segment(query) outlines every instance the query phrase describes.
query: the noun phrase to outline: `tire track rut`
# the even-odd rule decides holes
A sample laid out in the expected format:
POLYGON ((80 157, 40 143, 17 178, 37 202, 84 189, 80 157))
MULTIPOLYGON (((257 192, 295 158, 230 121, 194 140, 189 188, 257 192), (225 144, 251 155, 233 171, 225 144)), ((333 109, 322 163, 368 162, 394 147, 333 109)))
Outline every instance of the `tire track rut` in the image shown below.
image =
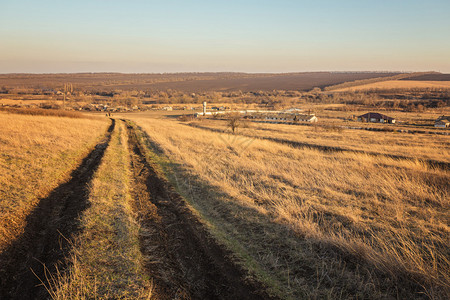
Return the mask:
POLYGON ((111 118, 112 122, 108 129, 105 137, 83 160, 80 166, 72 172, 70 181, 62 184, 50 193, 48 197, 40 200, 38 204, 26 218, 26 226, 22 235, 17 238, 13 243, 0 254, 0 299, 45 299, 50 296, 41 282, 48 284, 47 279, 62 271, 66 268, 65 259, 70 249, 71 240, 80 231, 78 217, 88 207, 89 185, 93 175, 98 167, 111 138, 111 134, 115 127, 115 120, 111 118))
POLYGON ((144 147, 139 141, 135 129, 127 124, 132 171, 134 179, 132 194, 134 201, 134 208, 138 214, 142 228, 140 236, 141 250, 144 256, 146 270, 153 280, 155 287, 154 292, 159 299, 274 299, 267 294, 264 287, 259 283, 246 278, 247 272, 231 261, 232 254, 218 244, 210 235, 207 230, 192 213, 182 198, 169 183, 156 170, 154 163, 146 159, 144 147))

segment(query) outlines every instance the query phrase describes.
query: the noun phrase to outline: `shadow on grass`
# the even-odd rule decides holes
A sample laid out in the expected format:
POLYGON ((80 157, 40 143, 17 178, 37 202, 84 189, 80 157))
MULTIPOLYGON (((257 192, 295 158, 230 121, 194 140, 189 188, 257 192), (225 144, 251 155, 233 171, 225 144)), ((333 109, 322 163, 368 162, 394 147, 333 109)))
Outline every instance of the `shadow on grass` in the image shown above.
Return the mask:
POLYGON ((352 254, 324 240, 303 237, 287 225, 276 221, 276 216, 262 213, 253 207, 243 205, 239 200, 207 182, 180 164, 170 161, 165 157, 163 149, 153 141, 144 131, 140 129, 145 144, 152 153, 155 162, 175 188, 194 209, 198 211, 214 237, 221 243, 237 255, 237 261, 242 264, 259 280, 268 286, 272 292, 282 298, 320 298, 331 298, 396 299, 427 298, 424 289, 404 274, 388 274, 377 269, 362 258, 352 254))
POLYGON ((71 242, 81 229, 79 225, 79 215, 88 207, 89 185, 93 175, 99 166, 102 158, 110 140, 111 134, 115 126, 115 120, 112 119, 112 123, 108 129, 106 138, 95 147, 83 160, 80 166, 72 172, 70 181, 62 184, 50 193, 48 197, 40 200, 38 204, 26 218, 26 224, 23 234, 13 241, 11 245, 0 254, 0 299, 47 299, 49 295, 43 283, 48 284, 48 280, 59 271, 66 269, 65 260, 70 250, 71 242))
MULTIPOLYGON (((432 168, 438 168, 446 171, 450 170, 450 163, 431 159, 419 159, 407 156, 392 154, 388 154, 370 151, 351 149, 341 147, 333 146, 328 146, 310 143, 294 141, 286 139, 272 137, 258 136, 258 139, 266 140, 290 146, 296 148, 304 148, 315 149, 327 153, 338 152, 345 152, 369 155, 375 157, 385 157, 397 160, 420 161, 426 164, 432 168)), ((182 124, 196 128, 218 133, 231 133, 225 130, 204 126, 197 124, 190 123, 188 124, 182 124)), ((241 134, 241 135, 256 138, 250 135, 241 134)))

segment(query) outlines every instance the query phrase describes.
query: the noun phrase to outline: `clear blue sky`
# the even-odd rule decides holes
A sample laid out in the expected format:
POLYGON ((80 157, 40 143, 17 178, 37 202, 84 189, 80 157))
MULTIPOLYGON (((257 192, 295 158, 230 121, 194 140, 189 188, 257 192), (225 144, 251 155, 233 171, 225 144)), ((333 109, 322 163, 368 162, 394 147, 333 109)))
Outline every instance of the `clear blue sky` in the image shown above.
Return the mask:
POLYGON ((0 0, 0 73, 17 72, 79 72, 90 71, 151 72, 213 71, 278 72, 330 70, 392 70, 407 71, 432 70, 450 73, 450 0, 318 0, 314 1, 290 0, 221 0, 163 0, 157 1, 127 0, 57 0, 0 0))

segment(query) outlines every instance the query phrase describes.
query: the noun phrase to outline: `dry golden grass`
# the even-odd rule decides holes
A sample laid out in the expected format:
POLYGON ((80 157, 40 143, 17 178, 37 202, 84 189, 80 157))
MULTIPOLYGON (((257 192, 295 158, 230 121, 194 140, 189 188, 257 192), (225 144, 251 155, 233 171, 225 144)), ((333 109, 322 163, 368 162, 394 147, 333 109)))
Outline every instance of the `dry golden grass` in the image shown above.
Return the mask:
POLYGON ((129 161, 126 133, 123 122, 117 122, 110 143, 100 166, 96 172, 91 183, 89 201, 90 205, 81 217, 82 234, 77 237, 72 248, 72 254, 69 261, 70 269, 68 273, 50 279, 49 290, 53 299, 151 299, 151 285, 144 275, 138 237, 139 227, 131 206, 129 191, 130 182, 129 161))
POLYGON ((4 108, 0 107, 0 111, 8 112, 9 113, 27 115, 40 116, 38 115, 45 116, 67 117, 72 118, 88 118, 92 116, 90 116, 77 111, 58 110, 50 109, 28 108, 8 108, 10 107, 4 108))
POLYGON ((10 97, 8 98, 0 98, 0 104, 3 105, 16 105, 20 106, 33 105, 38 105, 42 104, 53 103, 62 106, 63 104, 63 100, 22 100, 14 99, 8 95, 10 97))
MULTIPOLYGON (((283 140, 319 146, 334 147, 351 150, 364 151, 371 153, 402 156, 409 157, 413 159, 432 160, 450 162, 450 136, 431 134, 415 134, 392 132, 382 132, 362 130, 345 129, 337 127, 305 126, 300 126, 280 124, 256 123, 249 123, 249 128, 239 128, 238 133, 245 136, 259 138, 275 138, 283 140)), ((225 121, 219 121, 205 120, 194 124, 202 127, 231 132, 225 121)), ((354 122, 345 126, 357 126, 363 123, 354 122)), ((345 124, 340 124, 336 126, 341 126, 345 124)))
MULTIPOLYGON (((240 138, 185 126, 173 121, 135 118, 136 122, 145 130, 156 145, 161 148, 170 161, 178 165, 171 168, 176 173, 171 178, 182 192, 210 224, 212 230, 246 261, 249 268, 258 273, 285 297, 328 298, 365 298, 420 297, 422 292, 429 297, 444 298, 448 295, 450 280, 448 255, 449 229, 449 172, 437 169, 430 169, 420 163, 354 153, 327 153, 310 149, 297 149, 269 141, 240 138), (423 291, 413 286, 412 281, 423 286, 423 291)), ((352 143, 374 143, 362 138, 352 143)))
POLYGON ((44 197, 52 190, 67 179, 72 171, 106 131, 110 120, 90 119, 79 119, 9 114, 0 112, 0 233, 0 250, 4 248, 8 243, 22 232, 25 218, 37 202, 39 198, 44 197))
POLYGON ((338 92, 343 91, 358 91, 376 89, 399 89, 422 88, 450 88, 450 81, 426 81, 404 80, 391 80, 389 81, 384 81, 366 84, 362 85, 334 90, 338 92))

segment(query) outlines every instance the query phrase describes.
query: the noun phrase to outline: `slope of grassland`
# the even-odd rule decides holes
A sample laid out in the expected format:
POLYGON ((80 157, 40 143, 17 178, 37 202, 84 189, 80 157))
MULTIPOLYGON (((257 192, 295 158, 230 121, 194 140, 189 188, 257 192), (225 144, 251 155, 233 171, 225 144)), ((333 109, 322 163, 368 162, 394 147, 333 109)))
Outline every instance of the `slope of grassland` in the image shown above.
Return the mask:
POLYGON ((383 81, 372 83, 365 84, 349 87, 333 89, 333 91, 339 92, 350 91, 378 90, 395 89, 422 89, 426 88, 431 89, 450 89, 450 81, 430 81, 408 80, 390 80, 386 81, 383 81))
POLYGON ((416 72, 414 73, 406 73, 394 74, 391 76, 387 76, 363 79, 345 82, 334 85, 332 85, 325 87, 326 92, 327 91, 331 91, 360 86, 365 85, 378 83, 388 81, 407 79, 411 77, 419 76, 424 75, 430 74, 434 74, 436 72, 416 72))
POLYGON ((100 165, 92 180, 88 200, 90 204, 88 209, 84 211, 80 219, 82 231, 73 243, 72 252, 69 260, 70 270, 59 276, 55 276, 47 283, 52 299, 149 299, 152 295, 151 284, 144 272, 138 237, 140 227, 136 220, 136 215, 133 211, 130 193, 130 184, 129 157, 126 133, 123 122, 118 122, 112 135, 111 140, 100 165))
POLYGON ((430 73, 414 76, 402 79, 403 80, 423 81, 450 81, 450 74, 445 74, 433 72, 430 73))
MULTIPOLYGON (((370 154, 409 158, 411 160, 432 161, 441 162, 444 164, 450 164, 450 136, 431 134, 415 134, 379 131, 354 130, 330 126, 300 126, 281 124, 259 123, 250 123, 246 127, 238 128, 238 134, 252 138, 259 138, 278 141, 288 144, 314 148, 330 149, 338 149, 350 151, 363 152, 370 154)), ((202 120, 188 124, 191 126, 222 132, 231 132, 226 121, 216 120, 202 120)), ((349 126, 358 126, 362 123, 341 123, 340 126, 344 125, 349 126)))
POLYGON ((36 204, 40 198, 44 197, 57 186, 68 179, 70 173, 96 144, 103 135, 110 123, 108 118, 104 120, 96 119, 77 119, 53 117, 20 115, 0 113, 0 248, 1 252, 14 238, 22 233, 25 223, 25 218, 36 204))
POLYGON ((449 233, 449 173, 443 170, 431 169, 412 161, 397 160, 386 157, 374 157, 359 153, 332 153, 308 149, 297 149, 273 142, 232 136, 184 126, 172 121, 145 119, 134 119, 148 134, 155 150, 172 181, 209 224, 211 231, 225 244, 238 253, 246 267, 271 286, 273 292, 285 298, 365 298, 378 299, 401 298, 445 298, 449 291, 448 237, 449 233))

